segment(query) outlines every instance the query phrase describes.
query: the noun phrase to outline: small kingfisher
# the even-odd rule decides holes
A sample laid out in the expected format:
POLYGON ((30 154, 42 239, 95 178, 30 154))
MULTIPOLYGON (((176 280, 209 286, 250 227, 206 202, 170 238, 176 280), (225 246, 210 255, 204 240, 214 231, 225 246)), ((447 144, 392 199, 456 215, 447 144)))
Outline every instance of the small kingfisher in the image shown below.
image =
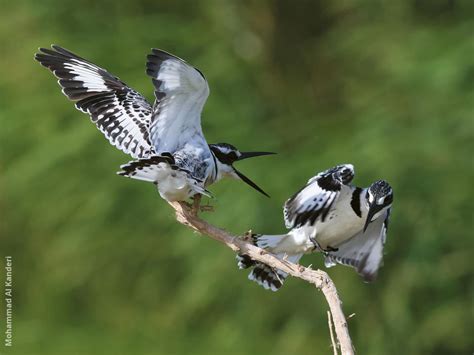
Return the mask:
MULTIPOLYGON (((284 203, 285 226, 291 231, 282 235, 251 235, 255 245, 268 251, 283 260, 297 263, 303 255, 317 251, 322 252, 325 257, 325 267, 331 267, 337 263, 353 267, 367 282, 374 280, 381 264, 393 197, 392 189, 386 181, 380 180, 373 183, 367 188, 356 187, 351 185, 354 175, 354 167, 350 164, 343 164, 324 171, 311 178, 306 185, 284 203)), ((251 259, 248 255, 237 255, 238 265, 240 269, 253 268, 248 277, 267 289, 278 291, 288 274, 251 259)))
POLYGON ((232 145, 227 143, 207 144, 201 128, 201 113, 209 92, 208 84, 203 74, 180 58, 159 49, 152 49, 152 53, 147 56, 146 72, 152 79, 154 87, 155 101, 153 106, 140 94, 104 69, 57 45, 51 45, 52 49, 41 48, 34 58, 56 76, 64 94, 75 103, 76 108, 87 114, 112 145, 136 159, 122 166, 119 175, 154 183, 157 187, 161 197, 168 201, 182 201, 199 194, 211 196, 206 187, 224 177, 228 177, 242 180, 264 195, 268 196, 261 188, 234 167, 235 162, 252 157, 275 154, 271 152, 242 152, 232 145))

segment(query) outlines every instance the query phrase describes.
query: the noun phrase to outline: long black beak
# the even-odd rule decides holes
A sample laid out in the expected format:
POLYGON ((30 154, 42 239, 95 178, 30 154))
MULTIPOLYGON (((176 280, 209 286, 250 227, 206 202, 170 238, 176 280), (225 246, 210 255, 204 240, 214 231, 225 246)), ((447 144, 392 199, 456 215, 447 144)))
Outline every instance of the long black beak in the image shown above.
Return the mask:
POLYGON ((378 212, 378 209, 373 205, 369 205, 369 209, 366 220, 364 227, 363 232, 365 232, 369 225, 372 220, 373 216, 378 212))
POLYGON ((237 169, 234 168, 234 170, 238 177, 243 181, 261 193, 268 197, 271 197, 266 193, 261 189, 261 188, 248 178, 237 170, 237 169))
POLYGON ((261 156, 266 155, 272 155, 277 153, 271 152, 241 152, 241 154, 239 158, 237 159, 238 161, 253 157, 261 156))

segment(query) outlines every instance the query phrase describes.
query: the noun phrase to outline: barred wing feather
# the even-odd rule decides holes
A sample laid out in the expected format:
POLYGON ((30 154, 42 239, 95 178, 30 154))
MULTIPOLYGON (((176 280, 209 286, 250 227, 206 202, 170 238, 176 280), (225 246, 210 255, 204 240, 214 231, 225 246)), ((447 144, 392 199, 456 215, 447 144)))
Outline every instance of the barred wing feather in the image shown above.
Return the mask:
POLYGON ((65 49, 52 44, 52 49, 41 48, 34 58, 50 70, 56 76, 64 94, 71 100, 76 102, 75 107, 83 112, 88 113, 91 119, 110 142, 114 146, 135 158, 146 158, 153 154, 154 150, 149 139, 149 128, 152 118, 152 107, 143 96, 129 87, 122 81, 105 70, 65 49))
POLYGON ((327 170, 318 174, 309 180, 307 184, 289 199, 285 202, 284 209, 284 214, 285 224, 287 228, 293 228, 300 227, 308 223, 313 224, 319 218, 323 221, 338 197, 341 189, 345 186, 349 186, 354 176, 354 167, 350 164, 343 164, 327 170))

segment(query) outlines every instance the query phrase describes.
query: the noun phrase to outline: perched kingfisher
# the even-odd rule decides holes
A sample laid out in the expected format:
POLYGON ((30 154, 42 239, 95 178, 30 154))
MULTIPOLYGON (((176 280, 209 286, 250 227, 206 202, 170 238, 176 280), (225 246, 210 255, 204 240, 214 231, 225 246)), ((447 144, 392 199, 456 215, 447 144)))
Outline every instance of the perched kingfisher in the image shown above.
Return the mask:
MULTIPOLYGON (((282 235, 252 235, 254 244, 274 254, 278 258, 295 263, 305 254, 319 251, 324 254, 326 267, 333 267, 337 263, 353 267, 367 281, 374 280, 381 263, 393 196, 392 188, 386 181, 380 180, 373 183, 367 188, 356 187, 351 185, 354 175, 354 167, 350 164, 344 164, 332 168, 318 174, 310 179, 305 186, 285 202, 284 207, 285 226, 291 231, 282 235)), ((248 255, 237 255, 238 265, 240 269, 253 268, 248 277, 267 289, 278 291, 288 274, 253 260, 248 255)))
POLYGON ((155 91, 155 102, 152 106, 144 97, 104 69, 57 45, 52 45, 52 49, 41 48, 34 58, 50 70, 56 76, 64 94, 75 103, 76 108, 89 115, 97 127, 114 146, 136 159, 122 166, 119 175, 154 183, 157 187, 161 197, 169 201, 181 201, 198 194, 211 195, 206 187, 224 177, 240 179, 268 197, 263 190, 233 166, 235 162, 252 157, 275 154, 270 152, 240 152, 235 146, 225 143, 207 144, 202 132, 201 123, 201 112, 210 91, 206 79, 199 70, 189 65, 183 60, 162 50, 155 49, 147 56, 146 72, 152 79, 155 91))

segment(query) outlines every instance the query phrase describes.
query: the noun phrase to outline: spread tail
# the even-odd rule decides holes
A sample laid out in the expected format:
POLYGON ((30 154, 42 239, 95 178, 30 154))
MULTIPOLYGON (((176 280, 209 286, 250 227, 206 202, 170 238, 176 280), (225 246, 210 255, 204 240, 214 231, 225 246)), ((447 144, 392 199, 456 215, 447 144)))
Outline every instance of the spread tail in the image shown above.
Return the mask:
MULTIPOLYGON (((249 256, 245 254, 237 254, 238 267, 241 269, 253 268, 248 277, 248 279, 253 281, 268 290, 276 292, 281 288, 288 274, 278 269, 269 266, 263 263, 254 260, 249 256)), ((282 242, 288 235, 252 235, 252 241, 255 246, 265 249, 270 252, 282 242)), ((303 254, 297 254, 289 255, 282 253, 278 253, 274 255, 280 259, 284 259, 290 262, 295 263, 299 261, 303 254)))

